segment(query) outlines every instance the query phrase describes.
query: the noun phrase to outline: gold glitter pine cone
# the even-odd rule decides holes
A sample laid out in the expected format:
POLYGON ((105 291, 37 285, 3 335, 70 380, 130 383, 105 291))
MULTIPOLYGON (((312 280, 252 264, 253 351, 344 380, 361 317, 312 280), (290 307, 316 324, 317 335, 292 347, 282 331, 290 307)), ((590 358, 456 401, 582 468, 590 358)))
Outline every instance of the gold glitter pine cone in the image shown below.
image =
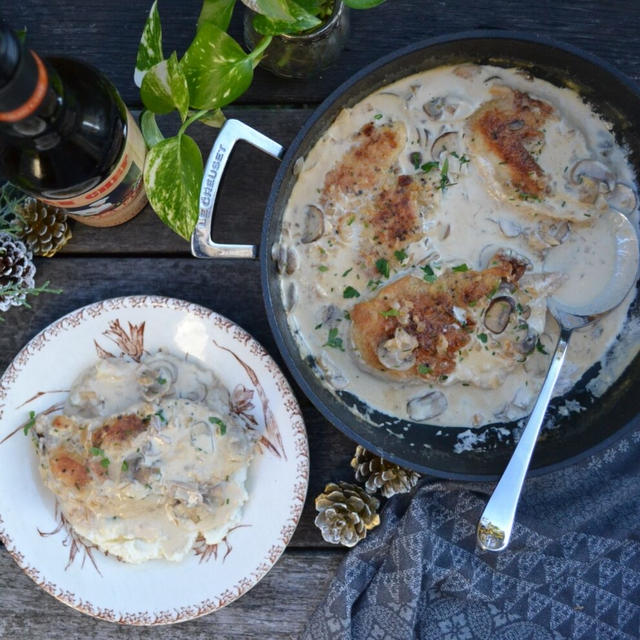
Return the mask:
POLYGON ((405 469, 399 465, 389 462, 358 445, 350 465, 354 469, 356 481, 365 483, 366 492, 373 493, 379 490, 384 497, 388 498, 399 493, 407 493, 416 485, 420 478, 419 474, 413 471, 405 469))
POLYGON ((18 306, 24 303, 25 297, 24 290, 34 286, 35 267, 31 259, 31 255, 24 243, 11 237, 7 234, 0 234, 0 293, 0 311, 6 311, 12 306, 18 306))
POLYGON ((368 494, 358 486, 341 481, 327 484, 323 493, 316 497, 315 504, 318 514, 315 520, 316 525, 320 530, 325 541, 332 543, 352 547, 366 536, 367 531, 379 525, 380 518, 377 512, 380 500, 368 494))
POLYGON ((31 197, 25 199, 18 212, 22 219, 20 236, 35 256, 51 257, 66 244, 72 235, 67 219, 67 215, 62 209, 45 204, 31 197))

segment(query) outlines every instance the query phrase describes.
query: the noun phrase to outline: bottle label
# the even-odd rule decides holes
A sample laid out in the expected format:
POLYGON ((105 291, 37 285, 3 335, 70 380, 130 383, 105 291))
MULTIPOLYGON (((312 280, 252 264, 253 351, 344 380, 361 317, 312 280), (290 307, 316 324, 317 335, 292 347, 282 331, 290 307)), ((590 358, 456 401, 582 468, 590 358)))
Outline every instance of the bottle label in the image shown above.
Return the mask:
POLYGON ((141 133, 131 114, 127 111, 127 136, 125 146, 118 163, 113 172, 102 182, 83 194, 72 198, 56 199, 38 198, 44 202, 64 209, 73 218, 87 225, 105 227, 120 224, 132 218, 143 208, 147 201, 143 183, 143 170, 146 146, 141 133))

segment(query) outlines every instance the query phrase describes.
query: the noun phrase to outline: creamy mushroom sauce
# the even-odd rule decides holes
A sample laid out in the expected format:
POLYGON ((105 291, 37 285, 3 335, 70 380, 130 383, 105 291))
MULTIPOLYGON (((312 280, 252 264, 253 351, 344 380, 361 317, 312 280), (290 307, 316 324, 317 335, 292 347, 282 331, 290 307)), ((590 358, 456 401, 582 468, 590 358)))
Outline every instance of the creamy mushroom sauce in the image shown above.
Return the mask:
MULTIPOLYGON (((538 333, 537 348, 513 367, 501 368, 488 347, 474 336, 471 351, 476 363, 464 376, 464 362, 444 381, 397 381, 378 376, 362 365, 351 343, 349 311, 355 304, 376 295, 376 289, 409 273, 422 277, 426 263, 441 271, 463 263, 471 269, 483 269, 495 248, 509 249, 532 263, 529 274, 541 273, 546 254, 568 238, 577 246, 573 267, 582 260, 586 270, 572 275, 571 285, 565 285, 576 299, 588 298, 593 289, 605 285, 613 253, 598 249, 598 243, 612 246, 613 238, 603 239, 609 206, 626 213, 637 229, 638 217, 635 178, 625 150, 615 143, 611 125, 600 118, 573 90, 559 88, 516 69, 467 65, 443 67, 412 76, 380 89, 351 108, 343 110, 305 158, 298 158, 294 168, 297 178, 284 214, 281 237, 271 250, 279 272, 289 326, 304 357, 311 356, 319 366, 318 374, 330 389, 351 392, 370 407, 391 416, 435 425, 474 426, 519 419, 528 414, 542 383, 558 334, 557 324, 547 313, 544 294, 531 304, 530 328, 538 333), (407 258, 401 262, 390 261, 389 279, 380 273, 374 280, 362 265, 358 242, 364 230, 356 215, 340 228, 322 212, 321 196, 327 175, 354 145, 354 135, 369 122, 377 127, 401 122, 408 135, 393 172, 411 175, 436 171, 436 185, 446 169, 449 185, 438 191, 436 205, 420 210, 423 238, 403 248, 407 258), (553 196, 542 200, 502 192, 490 159, 472 153, 466 118, 494 96, 493 89, 504 85, 550 104, 562 116, 547 123, 544 143, 535 158, 551 178, 553 196), (359 298, 345 298, 345 287, 357 289, 359 298), (438 161, 435 168, 419 168, 438 161), (409 412, 412 400, 418 410, 409 412)), ((583 331, 574 332, 556 393, 565 394, 595 362, 603 362, 603 370, 588 387, 601 395, 639 350, 637 319, 626 318, 635 294, 635 286, 621 305, 583 331), (612 349, 617 335, 626 346, 622 353, 612 349)))
POLYGON ((144 357, 140 363, 114 358, 101 360, 78 378, 71 389, 62 415, 39 415, 34 428, 40 460, 40 472, 45 484, 57 497, 63 516, 79 536, 90 544, 127 562, 136 563, 158 558, 179 561, 190 551, 199 536, 208 544, 218 543, 238 521, 247 496, 245 485, 248 466, 254 454, 256 435, 231 409, 229 393, 213 372, 186 358, 159 351, 154 355, 144 357))

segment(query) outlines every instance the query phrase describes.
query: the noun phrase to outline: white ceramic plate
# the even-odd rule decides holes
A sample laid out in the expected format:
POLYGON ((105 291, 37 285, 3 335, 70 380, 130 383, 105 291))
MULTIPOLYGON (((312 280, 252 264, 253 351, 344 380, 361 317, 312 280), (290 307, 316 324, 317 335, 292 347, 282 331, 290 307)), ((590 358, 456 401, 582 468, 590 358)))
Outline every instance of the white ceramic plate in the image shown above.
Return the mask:
POLYGON ((269 571, 286 547, 297 524, 306 494, 309 462, 307 438, 299 407, 285 378, 270 356, 249 334, 229 320, 205 308, 179 300, 150 296, 134 296, 101 301, 70 313, 47 327, 24 347, 0 379, 0 537, 18 564, 38 585, 63 602, 87 614, 122 623, 143 625, 175 623, 215 611, 247 592, 269 571), (20 427, 29 419, 30 411, 41 412, 64 400, 74 378, 98 358, 144 349, 153 352, 162 346, 176 353, 186 352, 213 370, 232 392, 240 384, 253 393, 252 406, 246 410, 254 416, 269 445, 263 446, 251 465, 247 485, 250 497, 244 508, 241 523, 216 547, 201 546, 181 562, 153 561, 137 565, 127 565, 94 549, 86 549, 60 519, 53 494, 42 485, 33 444, 20 427))

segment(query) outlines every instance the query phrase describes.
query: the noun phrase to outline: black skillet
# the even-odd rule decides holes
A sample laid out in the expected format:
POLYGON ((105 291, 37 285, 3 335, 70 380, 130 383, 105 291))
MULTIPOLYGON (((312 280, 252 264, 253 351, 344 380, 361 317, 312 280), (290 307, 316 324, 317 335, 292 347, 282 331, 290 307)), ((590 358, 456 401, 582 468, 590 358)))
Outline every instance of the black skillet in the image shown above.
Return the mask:
MULTIPOLYGON (((377 89, 409 75, 443 65, 469 62, 521 68, 556 85, 576 90, 613 125, 619 142, 628 146, 636 173, 640 176, 640 90, 608 63, 566 44, 560 44, 535 36, 509 32, 477 31, 444 36, 417 43, 385 57, 360 71, 336 90, 317 109, 285 152, 278 144, 236 121, 230 121, 218 136, 206 167, 201 198, 201 217, 192 241, 192 252, 200 257, 256 257, 256 247, 240 245, 218 245, 209 238, 213 203, 224 165, 236 140, 245 139, 282 160, 267 204, 260 250, 262 284, 269 323, 286 364, 304 393, 328 420, 353 440, 391 461, 433 476, 469 481, 497 479, 507 464, 514 446, 515 423, 490 425, 473 430, 474 445, 466 447, 468 428, 437 427, 400 420, 381 413, 369 412, 370 422, 348 409, 362 407, 357 399, 346 391, 332 392, 320 382, 321 372, 312 358, 302 358, 288 327, 277 272, 270 248, 278 241, 283 213, 295 180, 294 162, 306 155, 344 107, 352 106, 377 89)), ((569 394, 551 404, 554 428, 545 430, 535 450, 530 473, 541 474, 568 465, 601 448, 639 425, 640 355, 602 397, 594 399, 586 389, 586 383, 597 374, 599 365, 595 365, 569 394), (562 418, 557 407, 570 399, 580 402, 587 411, 562 418)), ((636 298, 629 314, 640 318, 640 296, 636 298)))

